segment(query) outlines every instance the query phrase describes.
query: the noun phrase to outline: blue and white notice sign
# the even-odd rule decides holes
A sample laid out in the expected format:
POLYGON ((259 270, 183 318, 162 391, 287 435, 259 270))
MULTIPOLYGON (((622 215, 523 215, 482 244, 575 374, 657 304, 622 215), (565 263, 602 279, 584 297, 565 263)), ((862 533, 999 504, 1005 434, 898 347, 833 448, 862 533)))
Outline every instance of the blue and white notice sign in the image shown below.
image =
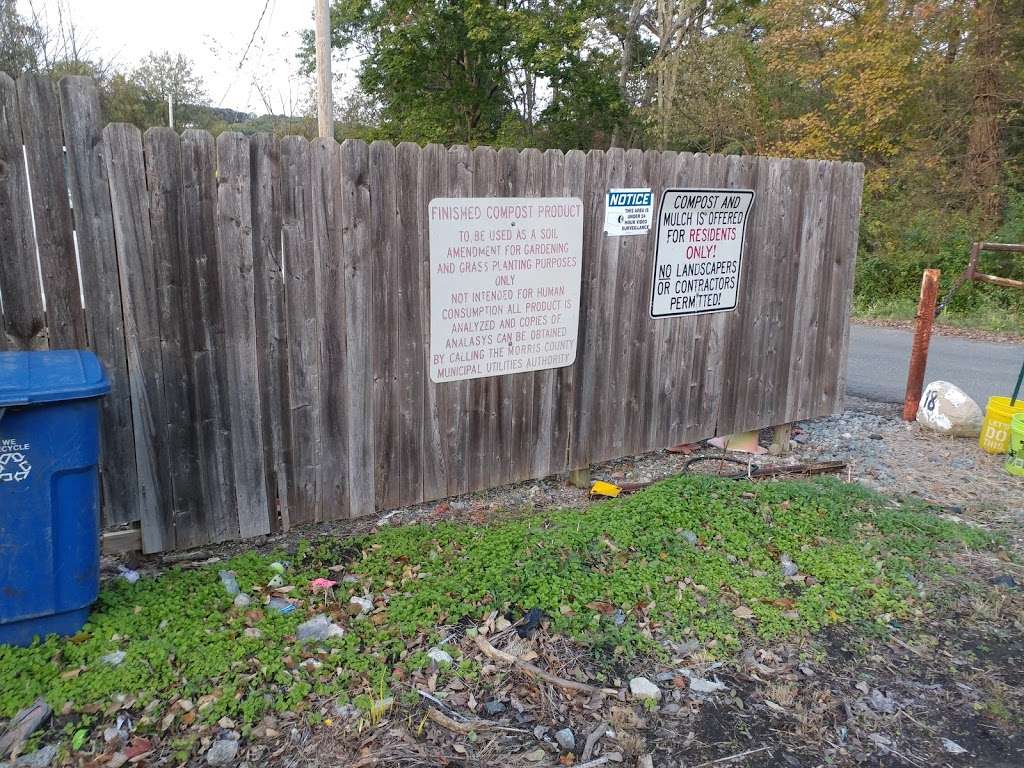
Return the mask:
POLYGON ((626 189, 610 189, 607 194, 604 233, 614 236, 645 234, 650 230, 653 216, 653 194, 650 188, 630 188, 626 189))

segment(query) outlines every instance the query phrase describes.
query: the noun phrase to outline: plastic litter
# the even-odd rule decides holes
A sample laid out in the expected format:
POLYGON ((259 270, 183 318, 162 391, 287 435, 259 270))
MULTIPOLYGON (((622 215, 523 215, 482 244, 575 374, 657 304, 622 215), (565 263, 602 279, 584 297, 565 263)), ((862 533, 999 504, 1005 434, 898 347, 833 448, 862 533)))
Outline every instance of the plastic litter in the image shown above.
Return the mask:
POLYGON ((521 638, 530 639, 538 627, 544 615, 540 608, 531 608, 523 617, 516 628, 517 633, 521 638))
POLYGON ((285 571, 285 565, 278 561, 270 563, 269 567, 272 572, 279 574, 283 574, 285 571))
POLYGON ((269 608, 276 611, 281 614, 286 615, 292 613, 296 610, 296 606, 287 600, 279 598, 271 598, 268 603, 269 608))
POLYGON ((278 588, 284 586, 284 578, 279 574, 277 574, 272 577, 268 583, 268 587, 273 588, 278 588))
POLYGON ((343 636, 344 630, 339 626, 333 623, 322 613, 298 625, 296 636, 299 642, 319 642, 334 638, 343 636))
POLYGON ((782 554, 780 557, 780 566, 783 577, 792 577, 797 575, 799 569, 797 565, 793 562, 788 554, 782 554))
POLYGON ((120 566, 119 567, 119 577, 129 583, 133 584, 139 581, 140 575, 137 571, 120 566))
POLYGON ((100 657, 100 661, 111 666, 117 666, 121 664, 126 657, 126 652, 122 651, 116 651, 104 655, 100 657))
POLYGON ((617 497, 621 493, 621 489, 619 486, 603 481, 598 480, 593 483, 590 491, 591 495, 597 495, 611 497, 617 497))
POLYGON ((229 596, 239 595, 240 589, 234 574, 225 570, 221 570, 219 573, 220 580, 229 596))

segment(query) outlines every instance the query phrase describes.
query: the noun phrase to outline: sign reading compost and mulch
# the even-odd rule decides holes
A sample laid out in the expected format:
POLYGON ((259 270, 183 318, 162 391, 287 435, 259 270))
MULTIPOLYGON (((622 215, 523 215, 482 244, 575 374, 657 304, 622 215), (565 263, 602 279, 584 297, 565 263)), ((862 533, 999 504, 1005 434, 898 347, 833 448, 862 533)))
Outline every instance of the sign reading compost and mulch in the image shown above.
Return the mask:
POLYGON ((754 195, 751 190, 711 189, 667 189, 662 198, 657 220, 658 231, 650 309, 651 318, 720 312, 735 309, 737 304, 745 230, 754 195))
POLYGON ((576 361, 582 257, 583 207, 579 198, 435 198, 429 205, 431 323, 430 376, 436 383, 563 367, 576 361))

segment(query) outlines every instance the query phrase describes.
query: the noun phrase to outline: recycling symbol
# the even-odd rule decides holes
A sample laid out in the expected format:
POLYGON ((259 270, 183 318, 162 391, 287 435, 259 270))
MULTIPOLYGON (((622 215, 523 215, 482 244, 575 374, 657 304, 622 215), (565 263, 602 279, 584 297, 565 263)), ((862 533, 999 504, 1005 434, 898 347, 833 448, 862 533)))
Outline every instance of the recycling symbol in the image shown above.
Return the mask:
POLYGON ((24 453, 18 452, 0 453, 0 482, 22 482, 27 478, 31 470, 31 466, 24 453))

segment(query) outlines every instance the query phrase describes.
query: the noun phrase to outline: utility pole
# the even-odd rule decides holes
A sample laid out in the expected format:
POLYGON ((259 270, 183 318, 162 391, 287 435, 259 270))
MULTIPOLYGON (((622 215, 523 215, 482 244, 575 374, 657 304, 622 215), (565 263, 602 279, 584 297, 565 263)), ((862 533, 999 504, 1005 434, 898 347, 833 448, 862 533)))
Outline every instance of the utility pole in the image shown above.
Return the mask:
POLYGON ((333 111, 331 57, 329 0, 315 0, 315 40, 316 54, 318 131, 320 138, 333 137, 333 111))
POLYGON ((173 131, 174 127, 174 115, 173 96, 173 92, 168 92, 167 96, 168 108, 168 116, 169 126, 173 131))

